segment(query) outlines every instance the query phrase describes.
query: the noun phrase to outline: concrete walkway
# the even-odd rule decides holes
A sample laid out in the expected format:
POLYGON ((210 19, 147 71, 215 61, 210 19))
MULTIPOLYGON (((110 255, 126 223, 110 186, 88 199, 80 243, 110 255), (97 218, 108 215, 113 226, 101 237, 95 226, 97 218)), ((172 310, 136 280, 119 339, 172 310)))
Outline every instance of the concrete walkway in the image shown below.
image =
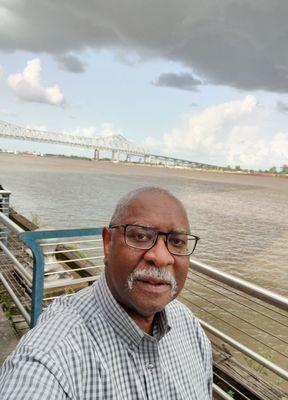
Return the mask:
POLYGON ((9 354, 13 351, 19 340, 13 328, 11 323, 5 316, 1 307, 0 305, 0 365, 3 365, 2 364, 9 354))

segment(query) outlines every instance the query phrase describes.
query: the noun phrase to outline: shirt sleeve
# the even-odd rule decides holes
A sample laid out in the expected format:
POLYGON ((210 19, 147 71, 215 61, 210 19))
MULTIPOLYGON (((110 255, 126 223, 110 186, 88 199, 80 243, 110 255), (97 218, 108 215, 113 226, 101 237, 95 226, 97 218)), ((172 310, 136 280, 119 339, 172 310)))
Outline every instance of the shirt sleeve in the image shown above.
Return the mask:
POLYGON ((212 349, 211 344, 212 343, 208 342, 208 349, 209 349, 207 353, 207 361, 206 368, 207 378, 208 392, 210 396, 209 399, 212 399, 213 387, 213 368, 212 349))
POLYGON ((6 360, 0 371, 0 396, 1 400, 40 400, 52 399, 55 400, 67 400, 71 398, 61 383, 61 373, 58 374, 55 366, 51 369, 48 363, 45 362, 46 356, 42 363, 41 357, 33 357, 33 355, 29 354, 26 348, 26 352, 20 352, 16 353, 6 360))

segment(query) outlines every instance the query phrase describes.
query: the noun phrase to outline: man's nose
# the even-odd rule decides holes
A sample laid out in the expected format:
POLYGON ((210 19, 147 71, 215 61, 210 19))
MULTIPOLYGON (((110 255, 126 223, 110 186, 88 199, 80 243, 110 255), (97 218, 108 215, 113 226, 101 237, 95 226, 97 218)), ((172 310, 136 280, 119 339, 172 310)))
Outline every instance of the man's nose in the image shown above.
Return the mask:
POLYGON ((144 257, 145 261, 152 263, 157 267, 166 267, 166 266, 174 264, 174 258, 170 252, 168 250, 166 244, 166 238, 160 235, 159 235, 157 240, 153 247, 145 252, 144 257))

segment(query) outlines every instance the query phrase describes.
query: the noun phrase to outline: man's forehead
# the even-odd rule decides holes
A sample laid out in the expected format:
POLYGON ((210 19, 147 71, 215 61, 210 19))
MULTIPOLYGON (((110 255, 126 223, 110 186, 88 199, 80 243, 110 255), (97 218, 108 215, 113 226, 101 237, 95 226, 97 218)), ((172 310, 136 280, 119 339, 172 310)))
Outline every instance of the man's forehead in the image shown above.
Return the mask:
POLYGON ((172 229, 180 227, 186 230, 189 229, 189 224, 186 211, 181 201, 168 191, 159 187, 143 187, 128 193, 120 199, 110 220, 110 225, 133 223, 139 222, 152 224, 156 227, 167 221, 168 219, 172 229))
POLYGON ((168 193, 149 192, 145 192, 136 195, 131 199, 127 205, 124 217, 126 222, 140 223, 152 227, 156 227, 149 220, 151 213, 156 221, 159 214, 159 222, 162 222, 163 214, 165 214, 166 222, 177 220, 177 225, 173 224, 173 229, 178 230, 187 230, 188 220, 186 212, 181 202, 176 198, 168 193), (147 212, 147 220, 145 224, 146 216, 147 212), (139 214, 143 217, 139 219, 139 214), (182 226, 184 222, 186 226, 182 226))
POLYGON ((132 211, 129 212, 133 212, 133 207, 142 206, 149 207, 153 207, 154 205, 161 206, 161 208, 167 208, 167 210, 171 208, 172 205, 174 209, 179 209, 179 211, 184 211, 182 204, 177 198, 165 192, 149 191, 139 193, 132 197, 128 203, 126 207, 132 211))

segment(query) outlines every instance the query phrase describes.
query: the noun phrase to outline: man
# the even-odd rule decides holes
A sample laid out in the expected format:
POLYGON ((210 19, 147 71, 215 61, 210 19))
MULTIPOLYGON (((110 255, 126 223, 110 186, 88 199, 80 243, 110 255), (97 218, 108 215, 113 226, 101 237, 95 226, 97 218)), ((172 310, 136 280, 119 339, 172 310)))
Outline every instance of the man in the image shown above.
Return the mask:
POLYGON ((4 365, 0 382, 0 396, 1 400, 22 399, 51 399, 56 400, 73 399, 111 399, 116 400, 165 399, 177 400, 192 399, 205 400, 211 398, 212 376, 211 347, 197 320, 185 306, 176 300, 172 301, 183 288, 189 267, 189 256, 195 248, 198 238, 190 234, 187 216, 182 203, 166 190, 151 187, 139 189, 128 194, 118 203, 109 227, 103 229, 105 273, 94 285, 68 298, 64 297, 58 298, 40 318, 38 324, 21 341, 18 347, 4 365))

